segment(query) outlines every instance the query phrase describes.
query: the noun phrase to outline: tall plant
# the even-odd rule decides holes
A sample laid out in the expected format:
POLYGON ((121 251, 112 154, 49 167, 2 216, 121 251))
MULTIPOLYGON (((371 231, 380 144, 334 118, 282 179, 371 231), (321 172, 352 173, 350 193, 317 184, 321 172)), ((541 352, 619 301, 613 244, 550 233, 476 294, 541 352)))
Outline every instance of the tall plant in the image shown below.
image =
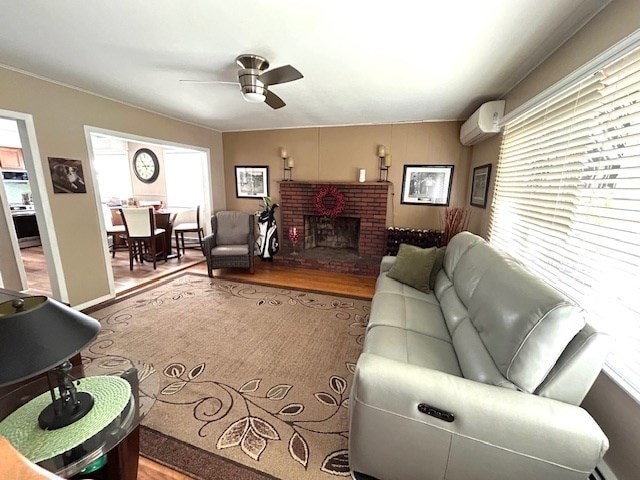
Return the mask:
POLYGON ((461 232, 467 229, 471 214, 470 209, 461 207, 445 207, 443 217, 444 229, 441 244, 441 246, 446 246, 452 237, 461 232))

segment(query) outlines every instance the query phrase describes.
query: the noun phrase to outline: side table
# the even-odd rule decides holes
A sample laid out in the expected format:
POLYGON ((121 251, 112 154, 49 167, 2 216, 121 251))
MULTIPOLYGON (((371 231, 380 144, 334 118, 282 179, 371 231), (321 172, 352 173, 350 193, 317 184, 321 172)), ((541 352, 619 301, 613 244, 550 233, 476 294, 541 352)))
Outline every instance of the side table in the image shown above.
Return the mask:
MULTIPOLYGON (((91 478, 99 478, 109 480, 136 480, 137 476, 139 451, 139 424, 152 407, 158 392, 159 384, 158 376, 150 365, 120 357, 109 356, 97 359, 88 359, 86 365, 72 368, 72 376, 79 379, 97 375, 118 375, 126 379, 131 386, 131 397, 124 409, 109 425, 84 442, 71 448, 60 455, 38 462, 39 466, 64 478, 85 478, 78 475, 87 467, 106 454, 107 458, 106 466, 97 472, 91 473, 91 478)), ((47 378, 39 378, 16 389, 0 398, 0 422, 10 414, 44 392, 48 391, 47 378)))

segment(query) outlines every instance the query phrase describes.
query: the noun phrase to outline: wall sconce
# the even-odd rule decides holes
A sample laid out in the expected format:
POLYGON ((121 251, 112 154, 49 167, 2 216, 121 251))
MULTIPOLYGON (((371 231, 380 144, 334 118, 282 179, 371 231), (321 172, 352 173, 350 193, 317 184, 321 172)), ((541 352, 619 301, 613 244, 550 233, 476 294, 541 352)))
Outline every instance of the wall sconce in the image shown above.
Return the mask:
POLYGON ((388 182, 388 171, 391 166, 392 162, 392 155, 388 154, 384 145, 378 145, 377 150, 377 155, 380 161, 379 168, 379 182, 388 182))
POLYGON ((292 181, 292 170, 294 166, 294 161, 293 157, 289 156, 287 150, 284 148, 280 148, 280 155, 283 161, 284 178, 282 179, 285 181, 292 181))

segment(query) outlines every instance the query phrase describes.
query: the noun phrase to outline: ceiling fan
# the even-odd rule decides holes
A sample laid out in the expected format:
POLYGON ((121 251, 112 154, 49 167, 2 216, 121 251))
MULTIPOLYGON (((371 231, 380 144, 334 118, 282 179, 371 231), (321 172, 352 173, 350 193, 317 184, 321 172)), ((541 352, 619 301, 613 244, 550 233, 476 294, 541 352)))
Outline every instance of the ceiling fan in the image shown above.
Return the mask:
POLYGON ((264 102, 272 108, 277 109, 284 107, 286 104, 279 96, 269 90, 269 86, 290 82, 303 78, 303 75, 296 69, 290 65, 286 65, 269 70, 269 63, 264 57, 254 54, 242 54, 237 57, 235 61, 241 68, 238 72, 238 82, 214 81, 179 80, 184 83, 209 84, 230 84, 239 85, 243 97, 247 102, 254 103, 259 103, 264 102))

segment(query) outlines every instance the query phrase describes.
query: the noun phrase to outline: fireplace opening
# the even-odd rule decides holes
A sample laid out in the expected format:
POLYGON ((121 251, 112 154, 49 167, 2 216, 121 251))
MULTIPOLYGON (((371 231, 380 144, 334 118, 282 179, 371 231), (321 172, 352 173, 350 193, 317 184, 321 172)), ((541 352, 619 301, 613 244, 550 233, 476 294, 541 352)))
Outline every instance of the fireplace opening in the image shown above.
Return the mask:
POLYGON ((328 255, 337 254, 339 250, 345 253, 358 254, 359 237, 360 229, 360 219, 353 217, 337 217, 333 218, 320 216, 304 215, 305 233, 304 244, 305 252, 311 254, 314 249, 321 251, 327 251, 328 255))

